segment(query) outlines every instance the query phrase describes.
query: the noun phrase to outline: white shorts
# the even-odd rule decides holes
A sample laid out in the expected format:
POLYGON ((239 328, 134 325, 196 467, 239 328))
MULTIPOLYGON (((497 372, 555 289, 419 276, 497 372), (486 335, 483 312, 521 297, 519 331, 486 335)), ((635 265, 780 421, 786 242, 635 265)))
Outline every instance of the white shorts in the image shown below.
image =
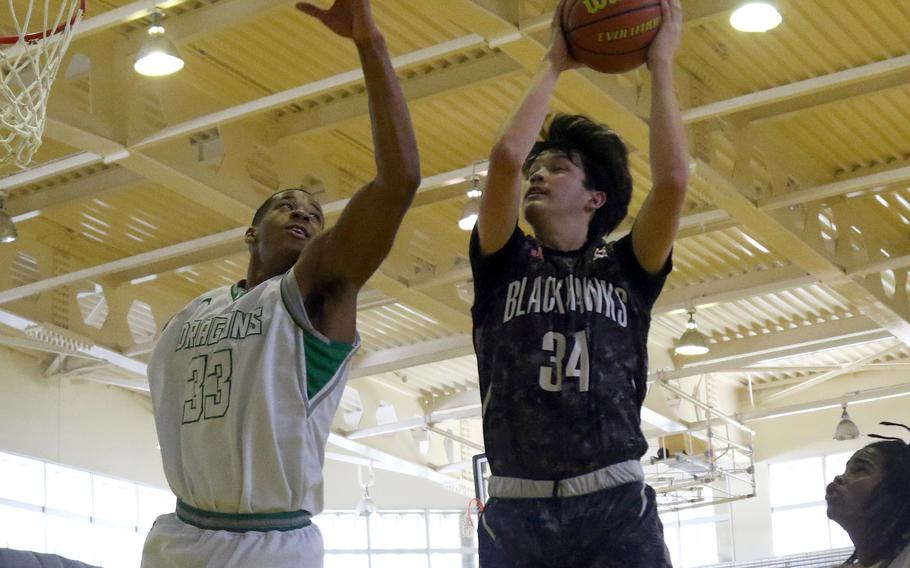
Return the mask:
POLYGON ((289 531, 266 531, 232 532, 221 530, 206 530, 187 524, 172 513, 158 517, 146 539, 140 568, 323 568, 324 547, 321 532, 315 524, 289 531))

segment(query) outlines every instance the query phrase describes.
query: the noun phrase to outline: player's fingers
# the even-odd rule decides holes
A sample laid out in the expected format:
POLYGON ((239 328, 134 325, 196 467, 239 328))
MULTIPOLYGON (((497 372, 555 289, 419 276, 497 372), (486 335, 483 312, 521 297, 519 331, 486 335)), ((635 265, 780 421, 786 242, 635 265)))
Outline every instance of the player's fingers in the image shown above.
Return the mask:
POLYGON ((561 0, 556 7, 553 14, 553 17, 550 24, 551 34, 561 27, 561 18, 562 8, 565 0, 561 0))
POLYGON ((679 24, 681 24, 683 18, 683 14, 682 7, 680 0, 668 0, 670 12, 674 20, 679 24))
POLYGON ((322 21, 327 11, 307 2, 296 2, 296 8, 301 11, 309 15, 322 21))

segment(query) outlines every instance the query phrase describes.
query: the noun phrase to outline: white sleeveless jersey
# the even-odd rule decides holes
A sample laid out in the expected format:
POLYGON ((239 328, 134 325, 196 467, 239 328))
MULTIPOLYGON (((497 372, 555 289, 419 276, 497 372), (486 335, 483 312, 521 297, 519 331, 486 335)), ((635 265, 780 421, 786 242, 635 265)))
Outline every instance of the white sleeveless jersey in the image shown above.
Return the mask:
POLYGON ((323 476, 324 452, 333 417, 341 398, 353 354, 359 346, 359 336, 353 346, 331 342, 312 328, 293 270, 264 282, 245 294, 236 286, 217 289, 192 301, 168 323, 154 350, 148 372, 157 429, 166 478, 176 496, 193 507, 209 511, 240 514, 305 510, 314 515, 323 509, 323 476), (306 341, 349 351, 333 374, 308 385, 306 341))

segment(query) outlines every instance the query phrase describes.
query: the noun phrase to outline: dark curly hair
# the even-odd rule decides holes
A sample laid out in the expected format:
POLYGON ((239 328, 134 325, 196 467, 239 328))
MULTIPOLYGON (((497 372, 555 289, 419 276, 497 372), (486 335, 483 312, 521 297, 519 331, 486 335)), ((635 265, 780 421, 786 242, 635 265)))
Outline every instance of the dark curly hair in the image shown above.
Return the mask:
POLYGON ((607 196, 606 203, 595 212, 588 229, 587 242, 602 237, 614 230, 627 215, 632 192, 632 180, 628 163, 628 150, 618 134, 602 124, 597 123, 582 115, 556 114, 539 141, 535 143, 524 164, 522 171, 527 178, 532 162, 545 151, 562 151, 572 159, 573 154, 580 155, 582 163, 577 165, 584 170, 586 189, 604 192, 607 196))
MULTIPOLYGON (((882 457, 883 469, 882 481, 871 494, 868 510, 869 518, 875 519, 876 529, 873 534, 873 549, 880 561, 881 568, 887 568, 906 546, 910 545, 910 444, 905 443, 902 439, 871 434, 870 437, 883 439, 865 447, 872 449, 882 457)), ((910 431, 910 427, 892 422, 881 422, 882 425, 903 427, 910 431)), ((855 552, 844 565, 854 564, 858 560, 855 552)))

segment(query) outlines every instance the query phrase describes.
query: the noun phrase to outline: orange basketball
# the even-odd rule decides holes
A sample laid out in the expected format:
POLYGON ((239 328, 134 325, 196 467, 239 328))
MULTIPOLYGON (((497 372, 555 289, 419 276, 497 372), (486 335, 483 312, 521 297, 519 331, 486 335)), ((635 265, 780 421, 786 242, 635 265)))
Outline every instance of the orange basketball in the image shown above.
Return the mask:
POLYGON ((608 73, 621 73, 632 69, 646 62, 649 46, 661 24, 660 0, 568 0, 563 6, 562 26, 571 54, 580 62, 595 70, 608 73))

